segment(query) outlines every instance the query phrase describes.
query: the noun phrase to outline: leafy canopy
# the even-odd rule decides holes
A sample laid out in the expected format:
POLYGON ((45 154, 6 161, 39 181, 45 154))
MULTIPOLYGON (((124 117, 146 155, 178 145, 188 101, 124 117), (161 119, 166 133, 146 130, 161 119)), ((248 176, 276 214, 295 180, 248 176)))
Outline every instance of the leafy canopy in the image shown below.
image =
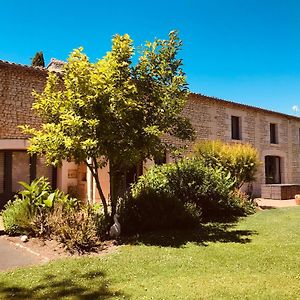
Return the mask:
POLYGON ((176 57, 183 43, 178 38, 178 34, 174 31, 169 34, 169 40, 156 39, 153 43, 148 42, 138 50, 139 56, 136 64, 131 63, 134 53, 133 42, 128 35, 115 35, 112 40, 112 50, 95 63, 90 62, 82 48, 74 50, 71 54, 61 73, 50 72, 43 93, 34 92, 35 101, 32 107, 42 119, 42 124, 39 129, 22 126, 24 132, 31 135, 29 152, 44 154, 48 163, 59 166, 63 160, 73 160, 78 163, 85 162, 90 170, 95 180, 103 205, 105 216, 108 216, 107 202, 103 193, 98 175, 98 169, 102 167, 109 161, 110 165, 112 214, 115 210, 117 194, 113 192, 114 184, 119 185, 120 177, 117 175, 141 161, 152 156, 157 156, 172 145, 163 142, 162 138, 167 135, 171 135, 183 140, 189 140, 193 138, 193 130, 188 120, 180 115, 188 95, 188 90, 185 75, 182 69, 182 61, 176 57))
POLYGON ((166 134, 172 135, 186 140, 193 138, 193 131, 189 122, 180 115, 188 95, 187 85, 185 75, 181 67, 183 62, 176 57, 182 43, 174 31, 169 34, 169 40, 156 40, 152 43, 148 42, 139 51, 139 56, 137 64, 133 66, 132 59, 134 52, 133 43, 128 34, 121 36, 116 34, 113 38, 111 51, 95 63, 89 61, 82 48, 73 51, 63 69, 61 74, 50 72, 43 93, 34 92, 35 100, 33 107, 44 123, 39 130, 23 125, 24 132, 32 134, 30 151, 34 153, 42 153, 46 155, 47 161, 57 166, 65 159, 80 162, 84 161, 91 157, 104 157, 104 163, 109 161, 120 164, 132 165, 165 149, 168 145, 162 143, 161 137, 166 134))

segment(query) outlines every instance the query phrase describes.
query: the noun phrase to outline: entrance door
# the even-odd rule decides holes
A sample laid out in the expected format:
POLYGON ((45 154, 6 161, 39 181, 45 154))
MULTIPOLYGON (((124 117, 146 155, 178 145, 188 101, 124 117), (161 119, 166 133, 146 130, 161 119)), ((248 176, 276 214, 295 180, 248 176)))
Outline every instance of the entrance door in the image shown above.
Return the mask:
POLYGON ((52 167, 46 166, 43 159, 35 156, 29 156, 25 150, 13 150, 4 150, 0 152, 0 211, 4 206, 8 200, 13 199, 13 195, 23 187, 18 182, 23 181, 29 183, 37 177, 45 176, 49 180, 53 187, 57 186, 56 185, 56 172, 52 167))
POLYGON ((281 183, 280 166, 280 157, 278 156, 266 156, 265 159, 265 180, 266 184, 279 184, 281 183))

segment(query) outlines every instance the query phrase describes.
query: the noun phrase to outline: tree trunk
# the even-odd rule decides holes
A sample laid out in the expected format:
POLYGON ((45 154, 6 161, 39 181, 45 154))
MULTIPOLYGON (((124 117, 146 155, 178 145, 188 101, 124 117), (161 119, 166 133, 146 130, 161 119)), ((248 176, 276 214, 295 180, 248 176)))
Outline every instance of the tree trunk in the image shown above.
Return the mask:
POLYGON ((110 186, 110 195, 111 213, 111 214, 112 219, 116 212, 117 201, 117 197, 116 176, 116 172, 115 167, 112 162, 109 162, 109 168, 110 186))
POLYGON ((123 183, 122 173, 118 165, 115 164, 111 162, 109 164, 110 188, 110 195, 111 213, 111 217, 113 217, 116 213, 117 205, 117 201, 119 197, 123 196, 122 189, 123 191, 123 187, 124 181, 123 183))
POLYGON ((108 208, 106 199, 102 189, 101 186, 98 173, 98 168, 99 170, 98 164, 96 158, 92 158, 92 165, 87 162, 85 162, 88 167, 90 170, 94 179, 95 179, 97 189, 99 193, 100 197, 103 207, 105 219, 108 220, 109 216, 108 212, 108 208))

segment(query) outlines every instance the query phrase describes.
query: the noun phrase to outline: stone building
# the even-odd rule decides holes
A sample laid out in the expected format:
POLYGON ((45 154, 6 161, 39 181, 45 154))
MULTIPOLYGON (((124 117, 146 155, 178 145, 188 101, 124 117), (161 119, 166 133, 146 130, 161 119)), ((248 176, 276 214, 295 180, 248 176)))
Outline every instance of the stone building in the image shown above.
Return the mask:
MULTIPOLYGON (((189 98, 183 113, 189 117, 197 133, 197 140, 212 139, 218 139, 228 142, 249 143, 257 149, 262 163, 254 187, 254 195, 259 196, 265 184, 300 184, 300 118, 259 108, 192 93, 189 98)), ((19 130, 18 125, 26 124, 39 126, 40 121, 31 109, 33 101, 32 90, 42 91, 46 80, 48 70, 40 67, 33 67, 0 61, 0 209, 20 187, 19 180, 29 182, 36 177, 45 176, 56 186, 65 192, 69 192, 77 194, 84 198, 97 199, 97 192, 91 176, 84 166, 79 166, 73 163, 66 162, 58 169, 46 166, 42 158, 34 156, 30 157, 26 151, 28 144, 27 137, 19 130)), ((109 192, 109 178, 107 168, 102 170, 100 175, 103 183, 104 194, 107 196, 109 192)), ((56 70, 63 63, 52 59, 49 69, 56 70)), ((146 163, 143 170, 146 170, 151 163, 146 163)), ((167 162, 172 161, 167 154, 167 162)))
POLYGON ((58 170, 46 165, 41 157, 33 156, 29 156, 26 150, 28 146, 28 137, 21 132, 18 126, 26 124, 39 127, 40 121, 31 109, 33 101, 32 90, 40 91, 39 92, 43 90, 47 75, 47 69, 27 66, 6 62, 0 60, 0 208, 21 188, 19 181, 31 182, 34 178, 43 176, 47 177, 53 186, 57 186, 67 192, 68 186, 77 185, 77 176, 75 180, 74 178, 77 174, 78 167, 71 163, 65 164, 58 170), (76 172, 74 176, 74 168, 76 172))
MULTIPOLYGON (((202 140, 207 139, 214 140, 218 139, 226 142, 237 143, 249 143, 257 149, 260 157, 261 163, 256 181, 253 186, 253 192, 255 196, 260 196, 262 191, 262 186, 264 192, 267 184, 300 184, 300 118, 260 108, 197 94, 192 93, 183 113, 190 118, 191 122, 197 133, 197 139, 202 140)), ((266 193, 263 193, 265 197, 269 197, 266 193)), ((297 190, 291 194, 300 192, 297 190)))

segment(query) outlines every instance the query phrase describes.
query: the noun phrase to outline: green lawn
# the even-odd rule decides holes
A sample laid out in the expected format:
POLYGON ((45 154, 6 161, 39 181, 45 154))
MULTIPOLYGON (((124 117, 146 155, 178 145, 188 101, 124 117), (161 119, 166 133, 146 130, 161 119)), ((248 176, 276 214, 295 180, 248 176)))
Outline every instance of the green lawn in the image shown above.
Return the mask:
POLYGON ((262 211, 241 221, 235 226, 211 224, 204 226, 199 234, 184 235, 178 232, 169 237, 165 234, 143 236, 138 244, 125 246, 117 253, 100 258, 91 257, 62 260, 38 267, 22 269, 0 274, 0 299, 70 299, 294 299, 300 299, 300 207, 262 211))

